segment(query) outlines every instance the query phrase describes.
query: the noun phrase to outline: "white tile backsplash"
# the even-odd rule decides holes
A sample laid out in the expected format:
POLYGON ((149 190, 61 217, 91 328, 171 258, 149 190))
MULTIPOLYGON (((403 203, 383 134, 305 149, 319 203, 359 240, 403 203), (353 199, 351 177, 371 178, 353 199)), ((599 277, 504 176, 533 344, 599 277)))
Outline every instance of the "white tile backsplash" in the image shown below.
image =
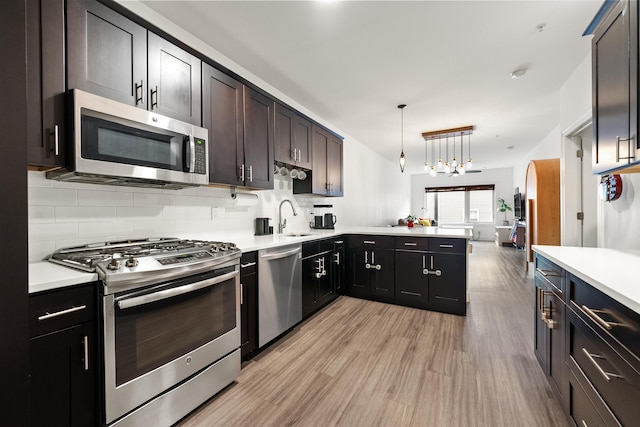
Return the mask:
POLYGON ((110 192, 103 191, 77 190, 77 202, 78 206, 133 206, 133 199, 134 201, 133 193, 127 192, 108 191, 110 192))
POLYGON ((107 221, 116 219, 116 207, 90 206, 55 206, 55 222, 84 222, 107 221))
MULTIPOLYGON (((77 204, 77 194, 76 190, 55 188, 51 187, 29 186, 29 205, 46 205, 50 206, 61 205, 72 206, 77 204)), ((29 183, 31 183, 30 179, 29 183)))
POLYGON ((78 236, 81 238, 97 238, 99 241, 103 235, 131 236, 133 229, 133 223, 129 221, 109 221, 107 222, 83 222, 78 224, 78 236))

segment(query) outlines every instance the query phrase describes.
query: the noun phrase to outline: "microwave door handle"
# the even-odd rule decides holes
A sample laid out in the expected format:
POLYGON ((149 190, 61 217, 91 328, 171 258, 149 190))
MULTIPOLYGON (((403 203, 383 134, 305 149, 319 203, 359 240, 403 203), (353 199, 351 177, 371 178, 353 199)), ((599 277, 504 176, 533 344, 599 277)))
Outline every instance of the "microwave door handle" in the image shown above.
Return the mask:
POLYGON ((202 281, 181 286, 164 290, 129 298, 124 298, 117 300, 117 304, 120 309, 125 309, 135 307, 173 297, 218 284, 234 278, 239 275, 238 270, 218 276, 202 281))
POLYGON ((189 156, 189 165, 190 163, 189 171, 194 172, 195 172, 195 163, 196 159, 195 152, 196 149, 195 144, 195 138, 192 134, 189 138, 190 155, 189 156))
POLYGON ((184 171, 189 172, 194 170, 195 166, 195 156, 192 154, 195 150, 195 142, 193 137, 186 135, 183 140, 183 159, 184 171))

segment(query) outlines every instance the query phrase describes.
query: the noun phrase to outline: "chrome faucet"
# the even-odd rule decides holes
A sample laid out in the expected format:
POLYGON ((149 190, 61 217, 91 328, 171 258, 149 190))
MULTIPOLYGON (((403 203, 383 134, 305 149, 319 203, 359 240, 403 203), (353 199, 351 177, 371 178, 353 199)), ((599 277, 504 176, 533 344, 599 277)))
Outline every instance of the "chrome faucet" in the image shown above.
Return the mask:
POLYGON ((294 216, 298 216, 294 206, 290 200, 288 199, 283 199, 279 206, 278 221, 278 233, 281 234, 286 226, 286 219, 282 220, 282 207, 285 202, 288 202, 291 206, 293 213, 294 216))

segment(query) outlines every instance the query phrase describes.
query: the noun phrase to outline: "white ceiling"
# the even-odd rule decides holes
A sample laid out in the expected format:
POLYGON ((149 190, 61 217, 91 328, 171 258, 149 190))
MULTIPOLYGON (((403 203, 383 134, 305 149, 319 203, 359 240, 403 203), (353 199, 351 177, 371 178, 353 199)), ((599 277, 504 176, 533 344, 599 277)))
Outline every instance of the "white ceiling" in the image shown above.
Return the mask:
POLYGON ((143 1, 147 6, 170 19, 323 119, 392 161, 397 161, 400 151, 401 120, 397 104, 407 104, 404 115, 404 141, 407 164, 406 173, 422 173, 425 159, 425 144, 421 132, 470 125, 477 126, 470 142, 475 169, 511 166, 521 159, 557 125, 559 120, 559 88, 589 53, 591 38, 580 36, 601 5, 601 0, 516 1, 143 1), (509 74, 520 67, 528 70, 525 77, 513 80, 509 74), (543 32, 535 27, 545 24, 543 32))

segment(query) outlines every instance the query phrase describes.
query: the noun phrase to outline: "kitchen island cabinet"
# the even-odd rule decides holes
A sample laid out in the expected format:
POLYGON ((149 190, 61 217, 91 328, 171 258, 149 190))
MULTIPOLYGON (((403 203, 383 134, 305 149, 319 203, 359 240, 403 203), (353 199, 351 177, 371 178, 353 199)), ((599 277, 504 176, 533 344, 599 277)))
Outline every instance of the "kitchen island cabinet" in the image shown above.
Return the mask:
POLYGON ((583 248, 544 246, 536 246, 536 270, 535 274, 536 296, 536 308, 535 353, 542 364, 549 381, 567 416, 574 425, 635 425, 640 414, 637 403, 640 399, 640 291, 628 280, 628 266, 637 263, 637 254, 599 248, 583 248))
POLYGON ((95 318, 96 284, 91 283, 86 285, 34 294, 29 299, 30 355, 29 365, 30 425, 37 426, 74 426, 83 427, 97 424, 97 382, 96 355, 97 351, 95 318))
POLYGON ((337 298, 335 266, 333 262, 334 256, 334 239, 323 239, 302 244, 302 316, 303 320, 318 310, 337 298))
POLYGON ((395 295, 394 278, 393 245, 393 237, 368 235, 350 235, 347 239, 349 257, 348 270, 349 278, 346 285, 346 290, 349 295, 365 298, 377 299, 387 302, 392 301, 395 295))

